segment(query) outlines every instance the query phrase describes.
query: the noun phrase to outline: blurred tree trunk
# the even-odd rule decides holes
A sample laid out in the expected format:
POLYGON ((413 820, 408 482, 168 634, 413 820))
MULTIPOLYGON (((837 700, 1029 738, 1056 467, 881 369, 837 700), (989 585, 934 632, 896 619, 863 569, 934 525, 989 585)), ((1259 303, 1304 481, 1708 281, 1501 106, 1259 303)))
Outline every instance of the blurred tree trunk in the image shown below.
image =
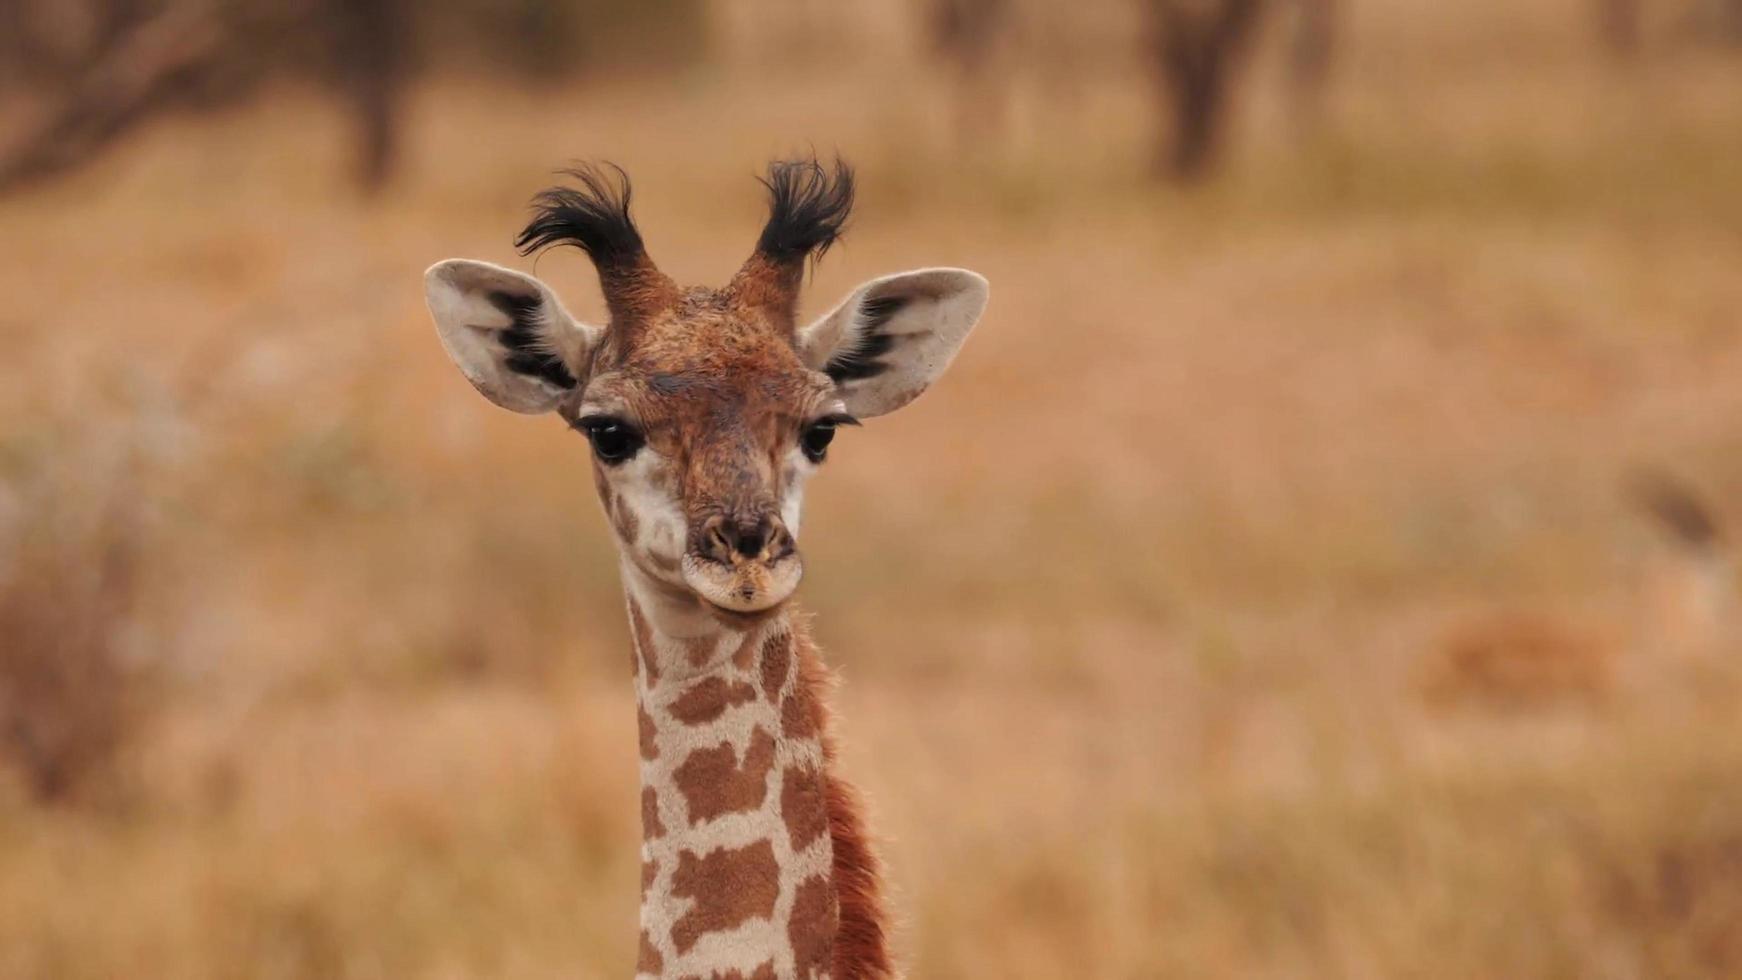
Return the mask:
POLYGON ((1338 10, 1337 0, 1296 0, 1294 25, 1289 45, 1289 81, 1294 121, 1298 130, 1306 132, 1316 129, 1323 113, 1324 95, 1333 65, 1336 47, 1338 10))
POLYGON ((1010 77, 997 66, 997 50, 1010 30, 1013 12, 1013 0, 927 0, 927 28, 933 52, 948 65, 953 75, 953 95, 957 139, 974 141, 1003 131, 1007 123, 1010 77))
POLYGON ((1169 128, 1157 153, 1158 170, 1176 180, 1188 182, 1205 177, 1219 150, 1226 123, 1232 83, 1258 23, 1263 0, 1146 0, 1150 19, 1149 54, 1168 113, 1169 128))
POLYGON ((1605 48, 1614 56, 1620 59, 1630 60, 1638 54, 1641 38, 1641 12, 1639 0, 1596 0, 1596 23, 1599 37, 1605 48))
POLYGON ((28 0, 0 0, 0 67, 7 73, 29 81, 64 81, 75 77, 84 66, 103 55, 148 15, 142 0, 65 0, 53 4, 28 0))
POLYGON ((168 7, 123 33, 66 86, 66 95, 22 138, 0 150, 0 192, 72 169, 106 148, 116 138, 193 86, 199 74, 214 60, 223 36, 215 19, 203 5, 190 3, 168 7))
POLYGON ((366 192, 376 193, 385 185, 397 162, 401 94, 408 60, 406 22, 400 0, 330 0, 330 15, 335 73, 343 96, 350 101, 356 129, 356 180, 366 192))
POLYGON ((1701 0, 1687 16, 1688 32, 1699 40, 1724 44, 1742 44, 1742 0, 1701 0))
POLYGON ((259 0, 248 4, 216 0, 173 0, 154 7, 139 0, 90 0, 85 18, 73 18, 51 30, 44 28, 45 10, 61 17, 66 9, 48 1, 0 0, 0 56, 17 49, 33 67, 13 68, 46 93, 42 114, 20 134, 0 146, 0 192, 77 169, 134 128, 169 111, 226 103, 276 67, 314 71, 333 85, 347 104, 356 129, 356 178, 360 188, 373 192, 385 185, 396 165, 403 90, 410 65, 408 7, 404 0, 259 0), (82 52, 69 62, 67 51, 82 52))

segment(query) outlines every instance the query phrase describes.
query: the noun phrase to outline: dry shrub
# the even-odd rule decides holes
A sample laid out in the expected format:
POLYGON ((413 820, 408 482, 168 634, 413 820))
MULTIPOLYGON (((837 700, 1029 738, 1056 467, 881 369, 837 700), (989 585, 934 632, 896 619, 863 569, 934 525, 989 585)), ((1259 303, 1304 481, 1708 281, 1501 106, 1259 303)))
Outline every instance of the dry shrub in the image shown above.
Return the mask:
POLYGON ((1613 691, 1624 656, 1648 673, 1630 672, 1625 686, 1631 691, 1654 675, 1664 674, 1665 658, 1711 660, 1728 632, 1734 588, 1731 558, 1719 516, 1696 488, 1665 472, 1643 471, 1630 475, 1626 487, 1629 500, 1655 533, 1656 542, 1647 561, 1640 562, 1624 601, 1607 616, 1566 615, 1545 609, 1513 609, 1466 621, 1447 633, 1425 673, 1424 693, 1431 703, 1460 701, 1504 708, 1536 707, 1559 702, 1595 703, 1605 700, 1613 691))
POLYGON ((30 796, 51 804, 105 795, 116 787, 117 764, 141 720, 134 682, 137 672, 124 651, 124 635, 138 578, 139 527, 122 504, 127 488, 111 486, 107 500, 87 515, 69 514, 75 507, 47 495, 35 506, 22 507, 30 523, 1 557, 11 559, 0 566, 0 764, 15 768, 30 796))
POLYGON ((1668 975, 1734 976, 1742 967, 1742 931, 1735 927, 1742 918, 1742 835, 1732 828, 1729 836, 1700 837, 1683 830, 1656 846, 1642 866, 1614 875, 1610 898, 1615 919, 1634 924, 1645 958, 1668 975))
POLYGON ((1619 796, 1604 810, 1612 825, 1594 841, 1597 853, 1587 856, 1601 868, 1599 899, 1609 933, 1624 940, 1639 976, 1732 977, 1742 975, 1742 887, 1742 795, 1738 791, 1734 731, 1725 726, 1735 715, 1736 701, 1682 716, 1687 731, 1700 731, 1727 742, 1712 747, 1699 761, 1675 763, 1657 755, 1646 760, 1663 772, 1630 796, 1619 796))
POLYGON ((1611 691, 1617 648, 1609 636, 1594 626, 1537 612, 1514 611, 1459 625, 1448 634, 1424 673, 1423 692, 1430 703, 1443 706, 1455 703, 1472 703, 1501 708, 1537 707, 1557 703, 1595 704, 1605 700, 1611 691))

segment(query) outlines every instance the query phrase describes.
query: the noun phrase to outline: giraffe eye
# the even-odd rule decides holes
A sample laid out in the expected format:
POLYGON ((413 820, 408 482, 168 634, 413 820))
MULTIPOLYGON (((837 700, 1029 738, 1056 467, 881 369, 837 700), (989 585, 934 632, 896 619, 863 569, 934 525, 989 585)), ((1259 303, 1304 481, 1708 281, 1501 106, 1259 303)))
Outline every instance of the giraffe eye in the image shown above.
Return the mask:
POLYGON ((835 434, 835 425, 831 422, 821 422, 810 425, 804 432, 801 439, 801 447, 804 455, 814 463, 821 463, 825 457, 827 449, 835 434))
POLYGON ((621 419, 607 416, 591 416, 578 420, 576 425, 588 438, 598 459, 608 465, 618 464, 632 458, 645 442, 644 436, 630 424, 621 419))
POLYGON ((838 425, 858 425, 857 420, 847 415, 841 414, 822 418, 808 425, 801 435, 800 442, 801 450, 807 459, 814 463, 821 463, 826 456, 827 449, 833 440, 838 425))

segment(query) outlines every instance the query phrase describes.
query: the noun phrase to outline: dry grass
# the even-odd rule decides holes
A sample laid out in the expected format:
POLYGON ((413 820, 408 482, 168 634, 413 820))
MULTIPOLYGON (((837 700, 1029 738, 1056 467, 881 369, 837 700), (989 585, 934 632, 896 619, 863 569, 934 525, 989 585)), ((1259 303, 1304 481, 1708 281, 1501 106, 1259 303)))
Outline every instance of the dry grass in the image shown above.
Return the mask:
MULTIPOLYGON (((989 318, 945 383, 911 409, 846 437, 810 496, 805 595, 843 671, 847 762, 877 804, 915 977, 1716 977, 1742 974, 1742 688, 1727 639, 1703 658, 1657 658, 1652 633, 1617 628, 1608 697, 1521 710, 1434 713, 1415 686, 1449 634, 1501 607, 1603 624, 1640 605, 1650 539, 1622 497, 1623 475, 1642 462, 1694 477, 1734 528, 1742 485, 1741 68, 1717 59, 1650 60, 1620 78, 1582 46, 1582 6, 1358 4, 1325 133, 1300 141, 1261 75, 1226 179, 1190 198, 1143 183, 1148 137, 1141 86, 1108 58, 1068 102, 1030 104, 1008 146, 956 146, 930 76, 895 57, 842 54, 832 74, 740 70, 531 95, 455 80, 420 94, 405 185, 367 207, 344 192, 342 123, 296 91, 254 114, 161 127, 72 183, 0 205, 0 459, 28 461, 72 510, 103 497, 106 470, 78 461, 116 440, 138 451, 137 498, 149 504, 128 635, 153 668, 151 725, 127 730, 125 808, 40 808, 17 782, 0 792, 0 977, 617 977, 632 959, 636 827, 626 640, 611 551, 579 447, 561 425, 491 410, 445 363, 421 306, 419 271, 448 254, 503 260, 524 200, 564 158, 605 154, 629 166, 651 248, 679 279, 720 280, 749 248, 758 203, 749 176, 772 151, 840 146, 866 178, 858 226, 818 272, 813 309, 865 276, 925 262, 975 266, 996 285, 989 318)), ((597 308, 583 263, 557 252, 538 264, 577 309, 597 308)), ((9 461, 0 517, 26 528, 44 516, 9 461)), ((97 548, 28 558, 36 572, 95 567, 97 548)))
POLYGON ((125 633, 135 594, 134 580, 141 547, 138 530, 120 497, 130 491, 124 478, 98 501, 96 514, 69 513, 67 502, 40 492, 27 501, 31 526, 11 529, 11 561, 0 573, 0 765, 10 765, 32 799, 48 804, 114 796, 120 758, 139 728, 146 677, 138 664, 129 662, 125 633))

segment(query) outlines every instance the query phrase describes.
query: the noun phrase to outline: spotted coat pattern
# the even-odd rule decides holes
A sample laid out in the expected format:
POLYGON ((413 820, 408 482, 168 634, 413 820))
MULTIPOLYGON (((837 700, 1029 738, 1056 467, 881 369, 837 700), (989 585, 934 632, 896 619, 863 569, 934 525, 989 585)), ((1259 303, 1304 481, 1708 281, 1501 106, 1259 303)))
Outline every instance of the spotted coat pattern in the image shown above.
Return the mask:
POLYGON ((631 595, 629 603, 635 646, 636 688, 642 722, 643 844, 642 949, 637 969, 640 980, 729 977, 775 980, 848 980, 835 974, 833 954, 839 919, 825 777, 827 758, 821 724, 788 725, 787 717, 818 718, 820 709, 798 666, 797 645, 809 643, 784 615, 742 631, 723 629, 701 641, 663 636, 631 595))

